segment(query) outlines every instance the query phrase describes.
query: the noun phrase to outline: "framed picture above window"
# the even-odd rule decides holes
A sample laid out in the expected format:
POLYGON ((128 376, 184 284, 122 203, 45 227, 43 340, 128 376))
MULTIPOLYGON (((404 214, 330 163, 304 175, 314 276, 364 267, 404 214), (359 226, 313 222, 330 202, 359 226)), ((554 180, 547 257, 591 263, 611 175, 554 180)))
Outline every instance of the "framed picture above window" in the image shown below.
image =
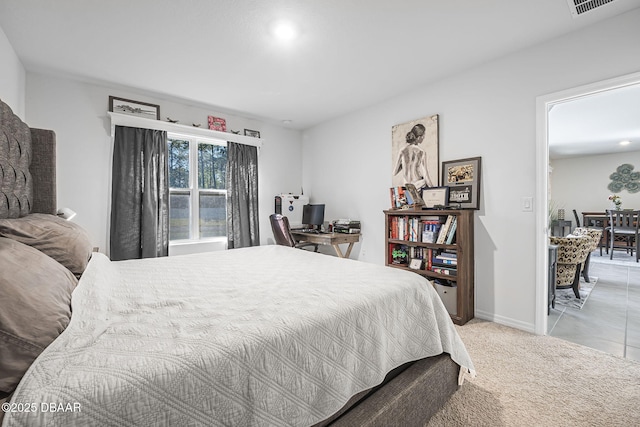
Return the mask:
POLYGON ((160 106, 158 105, 111 96, 109 96, 109 111, 114 112, 131 115, 148 118, 151 119, 160 120, 160 106))
POLYGON ((258 138, 260 138, 260 132, 255 130, 245 129, 244 130, 244 135, 247 136, 258 138))
POLYGON ((442 179, 443 185, 449 187, 448 202, 447 204, 451 206, 457 206, 463 209, 479 209, 480 195, 481 161, 481 157, 469 158, 442 162, 442 179))

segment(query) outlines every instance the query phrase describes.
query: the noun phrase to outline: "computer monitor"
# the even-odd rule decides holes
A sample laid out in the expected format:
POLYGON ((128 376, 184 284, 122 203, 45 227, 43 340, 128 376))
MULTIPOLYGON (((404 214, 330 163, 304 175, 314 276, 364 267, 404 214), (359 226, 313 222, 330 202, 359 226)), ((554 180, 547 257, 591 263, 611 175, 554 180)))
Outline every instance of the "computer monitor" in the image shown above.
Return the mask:
POLYGON ((324 222, 324 216, 325 204, 308 204, 303 206, 302 223, 305 227, 309 227, 315 229, 320 229, 324 222))

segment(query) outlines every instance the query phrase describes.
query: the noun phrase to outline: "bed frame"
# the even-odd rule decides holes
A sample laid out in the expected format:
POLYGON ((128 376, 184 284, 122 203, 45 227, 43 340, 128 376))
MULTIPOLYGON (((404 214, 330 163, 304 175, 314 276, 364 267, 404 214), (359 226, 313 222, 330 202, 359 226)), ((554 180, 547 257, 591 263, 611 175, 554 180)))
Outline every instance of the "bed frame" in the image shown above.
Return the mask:
POLYGON ((30 128, 17 116, 13 113, 10 107, 0 99, 0 218, 23 216, 27 213, 39 213, 56 214, 57 208, 56 177, 56 139, 54 131, 30 128), (20 180, 14 177, 25 177, 20 180))
MULTIPOLYGON (((458 388, 458 376, 460 368, 446 353, 406 364, 389 373, 382 384, 372 389, 364 391, 351 398, 343 408, 331 417, 313 426, 318 427, 331 426, 335 427, 362 426, 424 425, 431 416, 437 412, 458 388)), ((30 175, 32 191, 30 212, 55 214, 57 209, 56 192, 56 139, 53 131, 30 128, 14 115, 9 106, 0 100, 0 165, 4 170, 14 168, 11 154, 15 157, 16 143, 20 152, 32 151, 32 159, 27 171, 30 175)), ((15 191, 0 172, 0 197, 19 199, 24 196, 12 193, 15 191)), ((0 210, 0 218, 7 217, 8 213, 0 210)))

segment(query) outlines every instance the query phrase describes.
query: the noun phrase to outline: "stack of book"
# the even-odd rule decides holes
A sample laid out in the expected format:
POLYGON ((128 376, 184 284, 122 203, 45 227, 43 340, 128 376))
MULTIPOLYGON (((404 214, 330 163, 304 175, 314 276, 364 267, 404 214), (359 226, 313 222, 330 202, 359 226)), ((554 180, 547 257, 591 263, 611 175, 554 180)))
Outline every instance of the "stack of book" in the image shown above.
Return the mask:
POLYGON ((424 202, 417 189, 413 184, 408 184, 405 186, 390 187, 390 201, 392 209, 397 209, 423 206, 424 202))
POLYGON ((340 233, 355 234, 360 233, 361 229, 361 225, 360 221, 347 219, 339 219, 334 221, 333 226, 333 232, 340 233))
POLYGON ((436 273, 446 275, 457 276, 457 253, 455 252, 443 251, 433 256, 431 260, 431 270, 436 273))

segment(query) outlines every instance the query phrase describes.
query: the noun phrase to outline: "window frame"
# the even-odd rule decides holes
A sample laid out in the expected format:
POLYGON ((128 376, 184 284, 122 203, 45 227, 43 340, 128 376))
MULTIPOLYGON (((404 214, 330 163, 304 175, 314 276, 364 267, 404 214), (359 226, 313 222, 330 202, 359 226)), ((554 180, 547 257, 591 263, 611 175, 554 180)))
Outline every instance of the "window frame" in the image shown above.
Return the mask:
MULTIPOLYGON (((181 239, 169 240, 169 245, 176 245, 203 242, 222 242, 226 243, 228 239, 226 235, 222 236, 200 238, 200 193, 209 194, 224 195, 226 200, 227 189, 200 189, 198 186, 198 146, 201 144, 207 144, 227 147, 227 141, 215 138, 208 138, 200 136, 174 132, 167 132, 167 144, 172 140, 180 140, 189 142, 189 183, 188 188, 181 188, 169 187, 169 195, 174 194, 189 194, 189 218, 190 222, 189 231, 190 237, 186 239, 181 239)), ((169 208, 169 221, 171 218, 169 208)))

